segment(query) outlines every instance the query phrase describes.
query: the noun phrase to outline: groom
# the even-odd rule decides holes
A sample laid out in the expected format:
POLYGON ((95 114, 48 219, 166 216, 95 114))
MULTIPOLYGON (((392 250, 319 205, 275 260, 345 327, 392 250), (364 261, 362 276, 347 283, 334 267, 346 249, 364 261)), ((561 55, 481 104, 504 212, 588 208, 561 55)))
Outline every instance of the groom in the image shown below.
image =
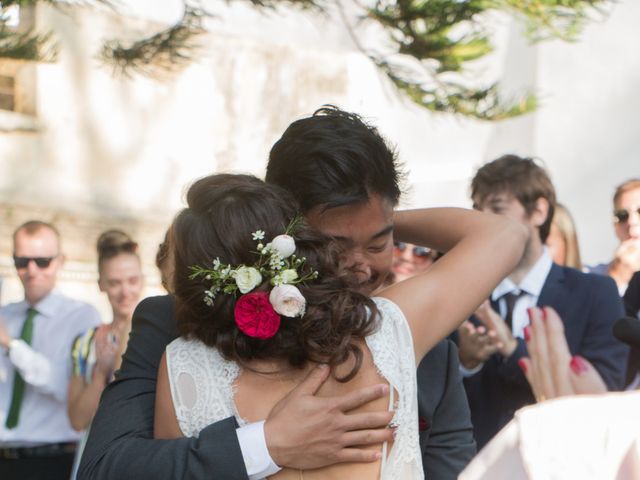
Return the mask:
MULTIPOLYGON (((348 461, 372 461, 371 451, 358 447, 390 439, 391 432, 383 427, 390 421, 387 411, 364 415, 349 415, 347 411, 385 394, 379 386, 357 391, 344 398, 321 398, 313 395, 326 377, 326 372, 318 369, 274 408, 265 421, 238 429, 232 418, 213 424, 202 431, 198 439, 153 440, 153 408, 157 365, 166 345, 177 336, 172 299, 166 296, 143 300, 135 312, 130 340, 117 380, 106 389, 94 421, 78 475, 78 479, 147 478, 260 478, 275 473, 279 466, 308 469, 348 461)), ((393 154, 375 129, 367 125, 357 116, 334 108, 326 108, 290 125, 270 153, 266 180, 287 188, 296 196, 311 223, 344 243, 351 263, 356 267, 364 292, 371 293, 381 285, 390 269, 393 246, 393 209, 400 195, 398 170, 393 154)), ((422 361, 418 370, 421 450, 426 478, 454 480, 475 452, 468 407, 458 370, 457 351, 451 343, 445 341, 436 346, 422 361)))

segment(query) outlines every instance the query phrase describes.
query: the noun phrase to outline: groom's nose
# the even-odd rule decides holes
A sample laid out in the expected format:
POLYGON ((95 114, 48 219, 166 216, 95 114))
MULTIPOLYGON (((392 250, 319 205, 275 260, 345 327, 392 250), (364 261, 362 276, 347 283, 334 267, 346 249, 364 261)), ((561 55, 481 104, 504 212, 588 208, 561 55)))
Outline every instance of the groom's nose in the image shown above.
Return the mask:
POLYGON ((362 284, 367 283, 371 279, 372 275, 372 270, 370 262, 368 262, 365 257, 356 253, 353 257, 353 268, 356 274, 356 277, 359 283, 362 284))

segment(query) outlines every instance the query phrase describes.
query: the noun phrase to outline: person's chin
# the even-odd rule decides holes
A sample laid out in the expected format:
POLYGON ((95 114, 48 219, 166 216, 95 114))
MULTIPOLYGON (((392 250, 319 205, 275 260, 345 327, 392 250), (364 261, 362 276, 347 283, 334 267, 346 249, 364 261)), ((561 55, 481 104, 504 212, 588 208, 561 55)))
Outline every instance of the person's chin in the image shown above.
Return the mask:
POLYGON ((129 303, 125 304, 119 304, 117 307, 118 312, 122 315, 132 315, 133 311, 135 308, 135 304, 129 303))
POLYGON ((415 272, 411 270, 405 269, 399 269, 394 271, 396 281, 401 281, 406 279, 409 278, 415 274, 415 272))

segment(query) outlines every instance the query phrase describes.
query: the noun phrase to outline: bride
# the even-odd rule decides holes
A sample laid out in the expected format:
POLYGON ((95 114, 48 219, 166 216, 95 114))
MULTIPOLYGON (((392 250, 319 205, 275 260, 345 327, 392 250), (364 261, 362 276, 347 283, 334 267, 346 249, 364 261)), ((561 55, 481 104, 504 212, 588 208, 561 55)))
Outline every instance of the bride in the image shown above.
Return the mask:
POLYGON ((499 281, 512 270, 522 254, 526 234, 522 228, 504 217, 460 209, 426 209, 396 213, 404 225, 414 225, 402 232, 414 242, 448 252, 429 271, 392 286, 372 298, 359 293, 356 272, 341 262, 340 245, 308 226, 297 214, 294 200, 284 190, 247 175, 218 174, 194 182, 187 195, 188 206, 175 218, 170 239, 175 263, 174 286, 179 337, 167 347, 159 368, 154 427, 156 438, 196 437, 205 426, 234 414, 240 425, 265 419, 273 407, 320 363, 332 373, 316 394, 322 396, 341 396, 361 387, 383 383, 388 384, 388 395, 359 408, 363 412, 393 412, 394 441, 372 446, 377 461, 369 463, 343 463, 319 469, 302 471, 283 468, 272 479, 424 479, 418 440, 416 366, 429 349, 444 338, 475 310, 499 281))

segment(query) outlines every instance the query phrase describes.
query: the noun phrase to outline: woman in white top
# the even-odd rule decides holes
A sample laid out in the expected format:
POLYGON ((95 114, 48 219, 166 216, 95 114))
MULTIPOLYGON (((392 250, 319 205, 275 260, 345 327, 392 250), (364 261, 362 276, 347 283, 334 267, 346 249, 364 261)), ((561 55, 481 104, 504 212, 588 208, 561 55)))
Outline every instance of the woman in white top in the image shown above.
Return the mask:
MULTIPOLYGON (((318 364, 327 364, 332 374, 316 393, 321 396, 339 396, 365 386, 388 382, 390 395, 363 406, 360 411, 392 416, 396 431, 395 441, 374 446, 378 461, 370 463, 344 463, 316 470, 299 471, 285 468, 270 479, 423 478, 418 432, 416 366, 429 349, 455 329, 470 314, 520 259, 527 233, 504 217, 457 209, 416 210, 396 214, 396 226, 401 225, 403 237, 448 252, 431 270, 389 288, 373 299, 357 292, 356 272, 341 265, 339 245, 306 225, 296 214, 295 201, 284 191, 250 176, 220 174, 198 180, 187 193, 187 206, 174 221, 170 243, 175 257, 174 288, 180 337, 168 346, 160 366, 155 410, 155 436, 163 439, 197 435, 206 425, 234 414, 240 424, 264 420, 274 406, 318 364)), ((366 431, 349 435, 367 435, 366 431)))

